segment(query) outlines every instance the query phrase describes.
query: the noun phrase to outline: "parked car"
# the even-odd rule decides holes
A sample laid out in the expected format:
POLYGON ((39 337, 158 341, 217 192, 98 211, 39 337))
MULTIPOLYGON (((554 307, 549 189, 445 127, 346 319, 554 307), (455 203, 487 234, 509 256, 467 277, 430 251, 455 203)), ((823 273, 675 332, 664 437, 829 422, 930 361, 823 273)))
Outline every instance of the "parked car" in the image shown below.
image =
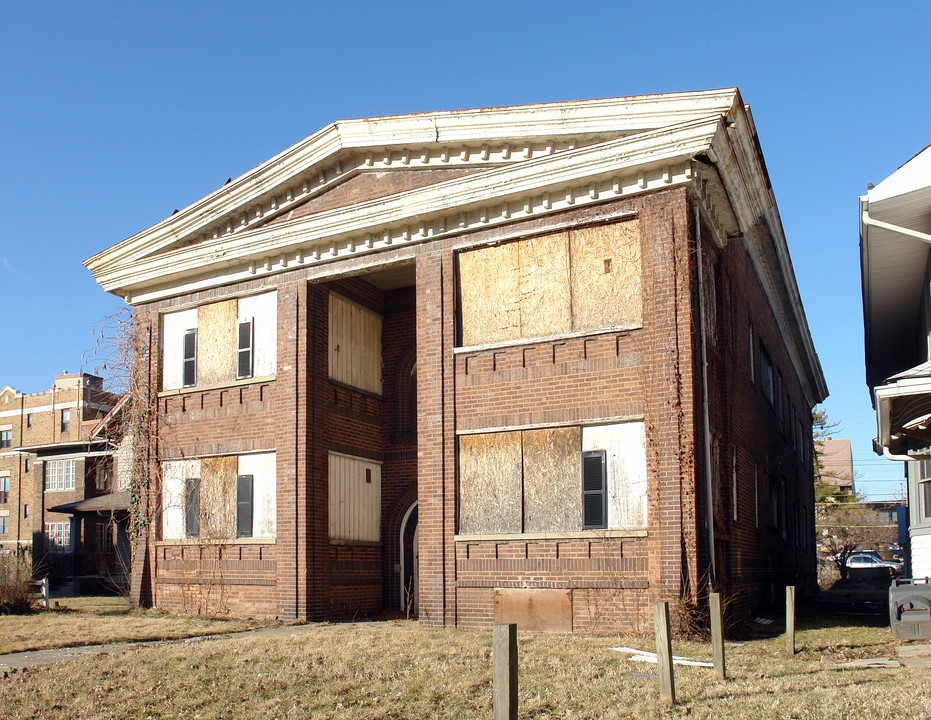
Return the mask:
POLYGON ((893 577, 897 577, 904 572, 904 563, 892 560, 885 560, 876 551, 854 552, 847 559, 847 567, 851 569, 864 569, 886 567, 891 570, 893 577))

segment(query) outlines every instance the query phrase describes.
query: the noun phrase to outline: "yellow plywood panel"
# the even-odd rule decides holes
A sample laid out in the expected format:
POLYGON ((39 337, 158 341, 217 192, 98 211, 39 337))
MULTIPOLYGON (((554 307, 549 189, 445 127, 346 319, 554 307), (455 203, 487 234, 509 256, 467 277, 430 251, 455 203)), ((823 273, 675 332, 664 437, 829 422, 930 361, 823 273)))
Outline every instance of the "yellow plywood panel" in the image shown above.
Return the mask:
POLYGON ((233 300, 205 305, 198 308, 197 327, 198 334, 197 343, 197 385, 211 385, 236 379, 236 359, 238 343, 237 334, 237 302, 233 300))
POLYGON ((641 263, 639 220, 629 220, 612 224, 575 229, 570 232, 571 276, 571 291, 573 315, 572 330, 581 331, 618 326, 634 326, 642 324, 641 263))
POLYGON ((516 243, 520 253, 520 337, 539 337, 564 333, 571 330, 569 278, 568 233, 558 233, 524 240, 516 243))
POLYGON ((466 534, 521 533, 521 481, 522 469, 520 432, 508 432, 463 436, 459 440, 459 500, 460 516, 459 533, 466 534))
POLYGON ((578 531, 582 529, 581 476, 581 432, 579 427, 543 429, 523 432, 523 456, 524 532, 578 531))
POLYGON ((234 456, 206 458, 201 461, 200 496, 200 509, 201 513, 200 536, 202 540, 231 538, 235 536, 235 522, 236 482, 238 467, 238 458, 234 456))
POLYGON ((463 345, 474 345, 520 338, 520 305, 519 298, 520 252, 517 242, 499 246, 482 248, 461 253, 459 257, 459 279, 463 345))

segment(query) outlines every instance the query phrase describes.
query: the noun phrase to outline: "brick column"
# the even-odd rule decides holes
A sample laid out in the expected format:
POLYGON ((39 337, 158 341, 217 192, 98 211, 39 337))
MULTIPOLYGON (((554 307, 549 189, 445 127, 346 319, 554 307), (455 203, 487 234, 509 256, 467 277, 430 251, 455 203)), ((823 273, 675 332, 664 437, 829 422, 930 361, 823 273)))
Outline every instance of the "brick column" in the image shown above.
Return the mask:
POLYGON ((694 593, 697 570, 695 564, 696 530, 694 520, 695 505, 693 363, 691 302, 692 282, 689 243, 688 205, 685 191, 679 190, 644 196, 641 215, 644 289, 644 327, 650 340, 645 349, 645 415, 647 435, 648 479, 649 577, 652 597, 656 600, 677 599, 685 589, 682 584, 683 574, 693 583, 689 590, 694 593))
POLYGON ((421 622, 431 625, 455 624, 455 575, 453 537, 455 529, 455 481, 454 454, 452 346, 453 338, 452 254, 449 250, 419 253, 416 263, 416 330, 418 385, 418 471, 419 593, 421 622))

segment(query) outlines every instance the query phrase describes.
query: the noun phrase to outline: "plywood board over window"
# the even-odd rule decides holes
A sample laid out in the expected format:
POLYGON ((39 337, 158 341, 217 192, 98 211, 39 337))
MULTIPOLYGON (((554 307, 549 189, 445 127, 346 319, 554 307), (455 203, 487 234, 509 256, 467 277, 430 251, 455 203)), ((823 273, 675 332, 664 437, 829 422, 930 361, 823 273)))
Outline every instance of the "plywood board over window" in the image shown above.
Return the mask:
POLYGON ((382 317, 376 313, 335 293, 331 293, 329 299, 329 377, 338 382, 380 395, 382 391, 381 369, 382 365, 382 317))
POLYGON ((463 341, 465 345, 510 340, 520 336, 521 323, 520 300, 520 276, 521 258, 519 243, 510 243, 459 254, 459 264, 463 341))
POLYGON ((330 452, 328 457, 329 493, 329 539, 347 542, 380 542, 381 492, 381 463, 338 453, 330 452))
POLYGON ((572 312, 569 289, 570 281, 569 254, 568 249, 569 237, 567 233, 559 233, 525 240, 516 244, 520 251, 519 302, 520 312, 520 335, 538 337, 559 334, 572 325, 572 312))
POLYGON ((647 489, 646 444, 644 423, 639 421, 600 426, 584 427, 582 433, 582 451, 604 450, 606 455, 608 484, 608 529, 634 529, 645 528, 647 524, 647 489))
POLYGON ((204 458, 201 462, 200 502, 201 517, 200 522, 200 537, 206 539, 235 537, 235 516, 236 480, 238 464, 238 458, 233 456, 204 458))
POLYGON ((632 220, 613 224, 574 229, 570 234, 573 324, 572 329, 578 331, 602 327, 639 325, 642 321, 641 260, 639 221, 632 220))
POLYGON ((536 430, 523 432, 524 509, 524 532, 578 531, 582 512, 579 479, 581 475, 581 434, 579 426, 536 430))
POLYGON ((197 371, 197 381, 199 385, 209 385, 225 382, 236 377, 237 319, 238 313, 236 299, 200 306, 198 310, 197 323, 198 336, 197 371))
POLYGON ((520 533, 522 524, 522 456, 520 432, 503 432, 459 437, 459 465, 460 477, 459 498, 460 504, 459 533, 466 534, 520 533))
POLYGON ((520 240, 502 245, 465 251, 459 254, 459 280, 462 344, 467 346, 620 327, 638 327, 642 322, 641 262, 639 221, 634 219, 601 226, 594 226, 520 240))

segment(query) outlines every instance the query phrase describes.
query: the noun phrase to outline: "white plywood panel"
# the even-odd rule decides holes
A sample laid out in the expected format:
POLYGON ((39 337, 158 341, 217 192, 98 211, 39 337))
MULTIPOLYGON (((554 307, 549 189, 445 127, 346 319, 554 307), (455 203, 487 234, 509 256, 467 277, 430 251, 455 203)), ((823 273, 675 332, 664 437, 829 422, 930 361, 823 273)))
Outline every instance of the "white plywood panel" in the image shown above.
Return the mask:
POLYGON ((381 350, 382 318, 376 313, 332 292, 329 301, 329 377, 341 383, 380 395, 382 391, 381 369, 382 363, 381 350))
POLYGON ((200 460, 174 460, 162 462, 162 538, 166 540, 181 539, 185 537, 184 528, 184 494, 186 478, 195 478, 200 476, 200 460))
POLYGON ((197 308, 165 314, 162 319, 162 389, 177 389, 183 387, 183 372, 182 368, 183 352, 183 335, 186 330, 196 328, 198 315, 197 308))
POLYGON ((245 455, 239 457, 238 475, 253 475, 253 537, 276 538, 276 525, 277 513, 276 496, 277 492, 276 483, 276 452, 245 455))
POLYGON ((276 374, 277 358, 277 292, 273 291, 268 293, 239 299, 238 308, 239 319, 253 319, 254 347, 253 374, 256 378, 276 374))
POLYGON ((645 528, 647 523, 647 481, 644 422, 630 422, 602 426, 586 427, 582 430, 582 451, 601 450, 606 451, 608 481, 608 529, 645 528))
POLYGON ((331 540, 376 542, 380 540, 381 494, 381 464, 370 460, 331 452, 329 456, 329 535, 331 540))

